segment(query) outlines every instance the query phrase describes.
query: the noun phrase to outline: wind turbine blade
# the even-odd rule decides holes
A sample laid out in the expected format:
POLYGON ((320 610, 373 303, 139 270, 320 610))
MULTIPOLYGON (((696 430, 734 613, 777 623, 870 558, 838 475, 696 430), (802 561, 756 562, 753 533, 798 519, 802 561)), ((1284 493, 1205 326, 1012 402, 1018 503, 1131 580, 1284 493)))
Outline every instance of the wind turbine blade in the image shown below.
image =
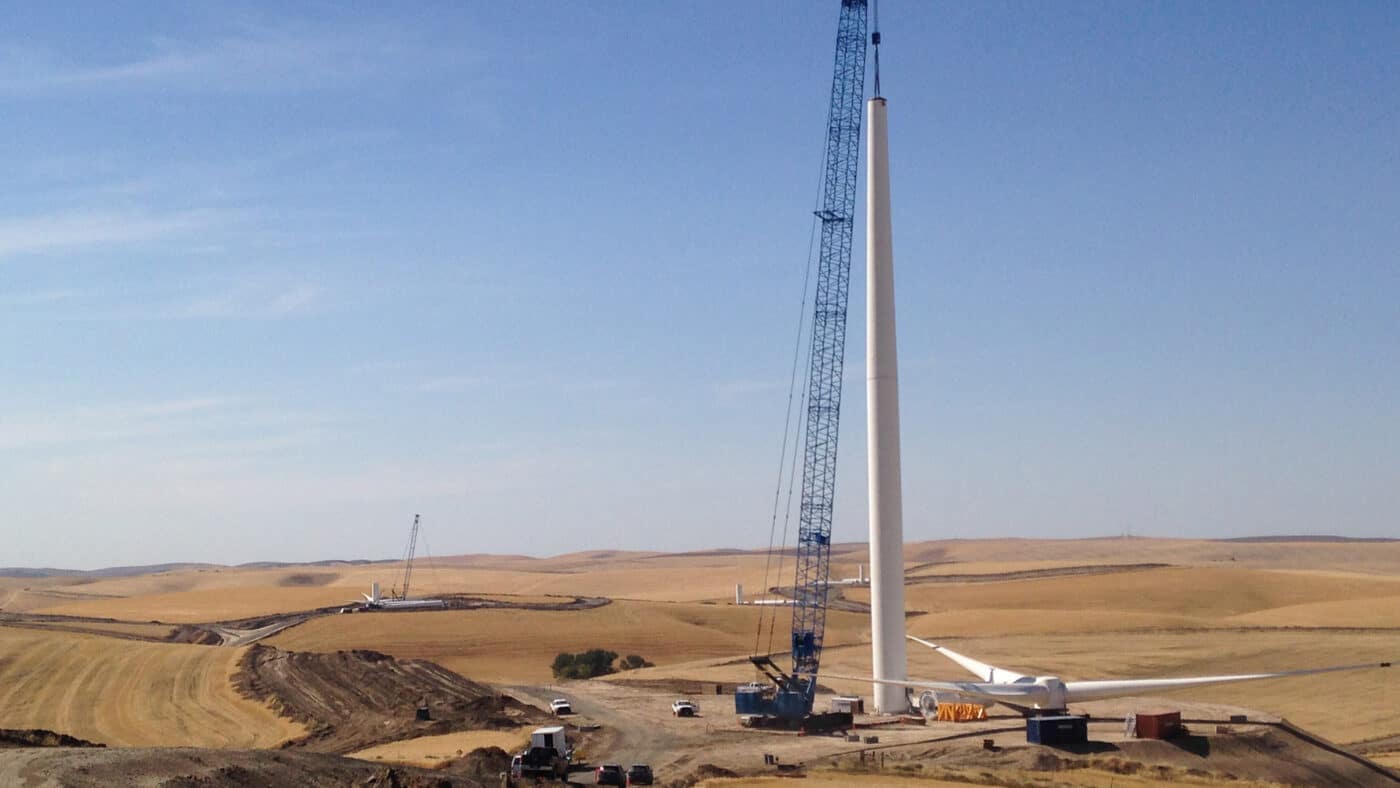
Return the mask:
POLYGON ((946 648, 911 635, 905 635, 908 639, 934 650, 958 664, 984 681, 998 684, 1005 683, 1010 683, 1025 677, 1024 675, 990 665, 950 650, 946 648))
POLYGON ((1237 682, 1318 674, 1333 672, 1392 667, 1390 662, 1363 664, 1267 673, 1193 677, 1123 680, 1094 680, 1065 682, 1068 702, 1077 702, 1127 696, 1150 692, 1237 682))
POLYGON ((980 698, 990 703, 1018 702, 1022 704, 1033 703, 1046 694, 1045 687, 1033 684, 1010 684, 992 683, 877 679, 864 676, 845 676, 822 672, 821 678, 847 680, 905 687, 911 689, 953 693, 964 696, 980 698))

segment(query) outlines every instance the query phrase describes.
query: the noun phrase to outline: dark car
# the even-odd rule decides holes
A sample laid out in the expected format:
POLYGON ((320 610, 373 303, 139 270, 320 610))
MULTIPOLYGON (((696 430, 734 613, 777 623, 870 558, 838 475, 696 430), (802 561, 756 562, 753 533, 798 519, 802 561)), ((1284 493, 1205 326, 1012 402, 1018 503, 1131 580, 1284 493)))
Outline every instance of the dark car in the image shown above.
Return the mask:
POLYGON ((620 764, 603 764, 597 768, 595 781, 597 785, 605 785, 624 786, 626 783, 626 776, 620 764))
POLYGON ((627 786, 646 785, 652 785, 654 780, 653 772, 650 766, 646 764, 632 764, 627 772, 627 786))

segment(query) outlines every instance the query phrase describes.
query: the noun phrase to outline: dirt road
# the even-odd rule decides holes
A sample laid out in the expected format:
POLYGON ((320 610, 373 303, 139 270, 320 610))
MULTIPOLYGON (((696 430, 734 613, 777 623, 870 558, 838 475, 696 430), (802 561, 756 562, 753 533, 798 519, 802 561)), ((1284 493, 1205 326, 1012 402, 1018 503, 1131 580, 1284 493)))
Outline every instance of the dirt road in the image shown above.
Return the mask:
MULTIPOLYGON (((504 689, 523 701, 544 706, 554 697, 568 697, 576 714, 566 720, 574 726, 599 725, 597 733, 585 733, 585 744, 580 756, 591 764, 616 763, 625 767, 636 762, 652 765, 658 784, 666 784, 697 773, 710 765, 743 773, 764 769, 764 754, 773 754, 784 762, 795 763, 851 747, 838 736, 801 736, 787 732, 753 730, 741 727, 732 709, 733 695, 684 695, 634 684, 596 680, 572 681, 553 687, 512 686, 504 689), (681 696, 699 704, 700 717, 674 718, 669 704, 681 696)), ((892 740, 915 740, 928 734, 923 729, 879 734, 892 740)), ((593 782, 591 774, 576 776, 575 781, 586 784, 593 782)))

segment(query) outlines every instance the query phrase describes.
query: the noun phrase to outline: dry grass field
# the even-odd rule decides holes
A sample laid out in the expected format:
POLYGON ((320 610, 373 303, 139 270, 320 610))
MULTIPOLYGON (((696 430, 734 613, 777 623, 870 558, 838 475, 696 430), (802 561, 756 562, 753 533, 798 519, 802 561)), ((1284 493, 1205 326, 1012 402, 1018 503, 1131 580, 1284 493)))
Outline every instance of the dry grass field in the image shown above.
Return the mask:
MULTIPOLYGON (((401 568, 390 561, 372 564, 261 568, 201 568, 109 579, 54 578, 26 580, 0 578, 0 609, 179 623, 250 617, 340 604, 356 599, 376 580, 388 591, 399 579, 401 568)), ((720 551, 673 555, 614 551, 593 551, 541 559, 516 556, 458 556, 419 563, 415 586, 424 594, 590 595, 653 601, 732 601, 735 584, 742 584, 752 597, 765 585, 765 558, 761 553, 720 551)), ((1400 570, 1400 543, 1252 543, 1147 539, 1031 540, 1003 539, 911 543, 905 553, 911 575, 984 574, 1075 566, 1132 563, 1168 563, 1175 566, 1243 570, 1302 570, 1313 574, 1332 573, 1341 578, 1394 578, 1400 570)), ((833 546, 832 577, 855 577, 857 565, 868 561, 864 545, 833 546)), ((791 583, 792 559, 786 556, 767 571, 768 584, 791 583)))
MULTIPOLYGON (((84 598, 19 593, 13 608, 54 614, 185 623, 246 618, 344 604, 355 601, 377 581, 387 593, 401 579, 401 566, 386 563, 364 566, 264 569, 204 569, 98 581, 82 586, 84 598)), ((733 599, 736 582, 756 591, 763 586, 764 558, 753 554, 688 557, 618 554, 591 564, 575 555, 551 559, 503 559, 498 566, 461 565, 449 559, 415 567, 416 594, 510 595, 536 601, 548 595, 604 596, 616 599, 683 602, 733 599)), ((790 558, 783 576, 792 574, 790 558)))
POLYGON ((278 716, 271 708, 236 696, 229 678, 242 651, 177 644, 138 643, 91 635, 47 632, 0 627, 0 728, 44 728, 115 746, 183 745, 228 748, 271 747, 306 732, 301 726, 278 716))
MULTIPOLYGON (((623 655, 638 654, 660 666, 700 659, 741 659, 752 650, 758 623, 759 609, 729 605, 620 601, 596 609, 580 611, 533 611, 497 610, 411 612, 330 616, 313 620, 272 637, 266 642, 284 650, 331 651, 354 647, 374 649, 401 658, 429 658, 473 680, 503 684, 535 684, 552 682, 550 666, 558 652, 605 648, 623 655)), ((847 643, 868 634, 868 618, 860 614, 833 612, 828 621, 829 633, 847 643)), ((776 643, 786 642, 783 623, 776 636, 776 643)))
POLYGON ((516 752, 529 743, 530 731, 526 727, 512 731, 488 730, 470 731, 409 739, 378 746, 350 753, 349 757, 370 761, 378 761, 431 768, 479 748, 494 747, 510 752, 516 752))
MULTIPOLYGON (((908 545, 905 561, 911 576, 982 575, 979 581, 917 581, 908 586, 909 630, 1005 667, 1067 678, 1157 676, 1266 670, 1390 660, 1400 657, 1400 543, 1211 543, 1190 540, 1106 539, 1057 541, 1005 540, 931 542, 908 545), (998 580, 1000 573, 1142 563, 1172 564, 1160 569, 998 580)), ((621 675, 619 679, 746 681, 760 608, 732 605, 734 583, 743 583, 751 596, 764 585, 764 555, 721 551, 683 555, 597 551, 543 559, 515 556, 461 556, 435 560, 414 573, 422 594, 465 593, 535 602, 557 595, 606 596, 614 603, 580 611, 487 610, 339 615, 317 618, 273 636, 267 643, 283 649, 325 651, 363 647, 406 658, 429 658, 474 680, 505 684, 549 684, 549 666, 557 652, 600 647, 648 658, 658 666, 621 675)), ((301 731, 232 693, 228 680, 236 649, 154 644, 0 626, 0 727, 45 727, 112 744, 271 746, 301 731)), ((347 603, 376 580, 390 589, 400 569, 389 563, 271 568, 203 568, 110 579, 0 579, 0 604, 6 611, 108 617, 128 622, 90 626, 134 634, 163 630, 148 622, 191 623, 236 619, 347 603)), ((1181 698, 1271 711, 1341 743, 1400 735, 1400 680, 1380 671, 1209 688, 1180 693, 1181 698)), ((830 612, 826 669, 858 676, 869 671, 868 617, 858 612, 830 612)), ((910 674, 935 679, 966 678, 953 664, 910 643, 910 674)), ((837 545, 833 550, 833 578, 852 577, 866 556, 861 545, 837 545)), ((787 611, 779 609, 774 651, 784 649, 787 611)), ((868 686, 827 680, 837 690, 869 694, 868 686)), ((868 599, 866 589, 847 587, 846 599, 868 599)), ((782 562, 782 582, 791 582, 791 557, 782 562)))
POLYGON ((165 640, 176 628, 170 625, 162 624, 100 621, 102 620, 75 622, 34 620, 30 619, 23 622, 24 628, 72 632, 76 631, 85 633, 143 640, 165 640))
MULTIPOLYGON (((917 619, 910 633, 918 635, 957 634, 942 629, 941 615, 969 611, 1018 611, 1007 632, 1021 632, 1043 615, 1063 618, 1054 624, 1087 631, 1167 626, 1316 626, 1316 616, 1310 616, 1311 624, 1294 618, 1292 613, 1308 613, 1312 605, 1334 606, 1337 611, 1349 610, 1368 627, 1400 626, 1400 576, 1389 576, 1244 569, 1236 567, 1173 567, 1102 575, 1069 576, 990 583, 928 583, 907 586, 906 608, 931 613, 931 617, 917 619)), ((855 587, 844 592, 847 598, 868 603, 869 589, 855 587)), ((996 634, 983 628, 978 634, 996 634)))
POLYGON ((1400 770, 1400 753, 1387 753, 1387 754, 1371 756, 1371 759, 1394 770, 1400 770))
POLYGON ((955 561, 969 568, 981 563, 994 564, 1031 561, 1081 565, 1128 563, 1164 563, 1187 566, 1216 566, 1233 565, 1253 569, 1291 569, 1333 571, 1357 574, 1395 575, 1400 566, 1400 542, 1367 543, 1361 542, 1238 542, 1180 539, 1123 538, 1061 540, 1017 539, 947 540, 913 543, 906 546, 905 557, 909 564, 938 561, 955 561))
POLYGON ((36 610, 46 614, 157 621, 180 624, 242 619, 286 612, 295 612, 351 603, 359 594, 347 588, 322 587, 310 588, 285 588, 273 585, 243 587, 234 589, 206 588, 177 592, 77 601, 66 601, 36 610))

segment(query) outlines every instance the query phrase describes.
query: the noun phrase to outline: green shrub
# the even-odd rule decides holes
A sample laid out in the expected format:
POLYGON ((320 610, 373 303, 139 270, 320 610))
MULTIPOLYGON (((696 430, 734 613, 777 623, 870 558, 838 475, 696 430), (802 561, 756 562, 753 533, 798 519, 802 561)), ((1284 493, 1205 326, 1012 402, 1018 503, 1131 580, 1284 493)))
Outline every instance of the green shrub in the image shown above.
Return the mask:
POLYGON ((613 662, 619 655, 615 652, 599 649, 591 649, 583 652, 575 653, 560 652, 556 657, 552 665, 552 671, 555 679, 585 679, 614 673, 613 662))

